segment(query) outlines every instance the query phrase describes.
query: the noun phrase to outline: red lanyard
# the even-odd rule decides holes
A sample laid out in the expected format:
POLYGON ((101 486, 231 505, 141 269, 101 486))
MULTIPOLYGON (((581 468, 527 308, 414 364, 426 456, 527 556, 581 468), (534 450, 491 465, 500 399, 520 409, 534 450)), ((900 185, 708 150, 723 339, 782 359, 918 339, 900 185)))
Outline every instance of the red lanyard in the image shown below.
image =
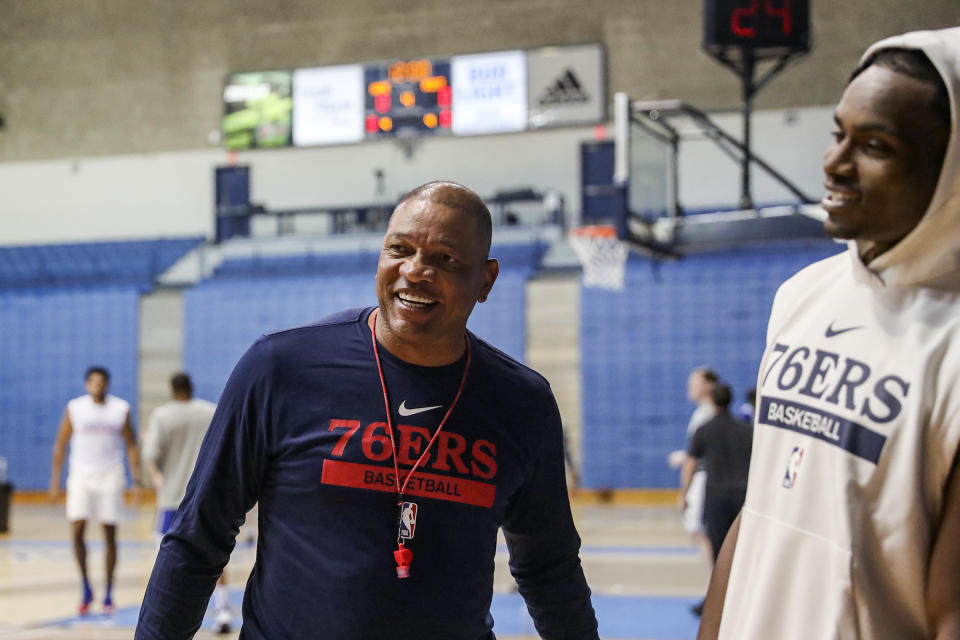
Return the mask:
MULTIPOLYGON (((410 480, 420 465, 427 457, 430 450, 451 414, 461 396, 467 377, 471 360, 471 351, 469 338, 465 335, 467 359, 462 377, 456 394, 447 411, 424 450, 406 476, 401 486, 392 419, 392 415, 375 332, 378 309, 374 309, 372 313, 371 333, 373 349, 378 370, 384 400, 387 424, 387 433, 390 439, 391 450, 395 471, 398 507, 401 519, 408 504, 412 504, 414 517, 416 512, 416 504, 405 502, 404 495, 410 480)), ((397 568, 398 577, 404 578, 409 576, 409 566, 412 561, 412 552, 404 547, 403 536, 398 530, 398 550, 394 552, 397 568)), ((411 531, 407 539, 414 537, 411 531)))

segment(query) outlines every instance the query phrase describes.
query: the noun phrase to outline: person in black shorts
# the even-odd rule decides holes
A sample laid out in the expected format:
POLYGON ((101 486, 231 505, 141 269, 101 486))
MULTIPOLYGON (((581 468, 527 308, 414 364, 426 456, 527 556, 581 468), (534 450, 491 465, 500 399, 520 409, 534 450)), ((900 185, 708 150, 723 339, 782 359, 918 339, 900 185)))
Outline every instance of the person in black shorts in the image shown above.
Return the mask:
POLYGON ((729 410, 732 395, 730 387, 724 384, 717 384, 711 393, 711 399, 717 414, 696 431, 689 446, 687 459, 682 470, 681 497, 684 493, 700 461, 707 472, 703 518, 715 560, 729 529, 743 505, 746 490, 752 443, 752 429, 745 422, 734 417, 729 410))

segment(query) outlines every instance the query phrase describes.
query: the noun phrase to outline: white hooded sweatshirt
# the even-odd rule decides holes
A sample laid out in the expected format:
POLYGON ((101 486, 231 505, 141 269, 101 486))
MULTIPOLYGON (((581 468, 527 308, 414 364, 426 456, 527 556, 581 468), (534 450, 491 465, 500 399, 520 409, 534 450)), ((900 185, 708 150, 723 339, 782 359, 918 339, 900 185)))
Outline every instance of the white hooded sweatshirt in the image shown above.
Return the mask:
POLYGON ((748 491, 727 590, 719 636, 726 640, 927 639, 925 590, 934 535, 943 509, 944 490, 960 444, 960 101, 960 28, 906 34, 878 42, 865 53, 865 58, 878 49, 896 47, 922 49, 943 77, 950 97, 952 128, 938 185, 925 216, 903 240, 865 266, 860 259, 865 243, 850 242, 848 252, 811 265, 786 282, 776 296, 768 328, 767 345, 758 376, 758 405, 748 491))

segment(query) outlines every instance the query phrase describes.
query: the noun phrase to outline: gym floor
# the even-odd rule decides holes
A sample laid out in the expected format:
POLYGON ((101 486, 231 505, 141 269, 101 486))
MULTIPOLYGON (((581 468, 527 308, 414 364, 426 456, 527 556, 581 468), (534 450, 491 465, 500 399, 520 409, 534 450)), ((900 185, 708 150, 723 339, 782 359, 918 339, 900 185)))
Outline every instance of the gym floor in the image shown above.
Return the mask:
MULTIPOLYGON (((103 546, 99 526, 88 529, 88 565, 97 599, 90 616, 76 617, 80 588, 63 507, 37 501, 14 501, 9 516, 9 532, 0 536, 0 640, 115 640, 132 638, 140 603, 156 552, 152 529, 154 510, 152 504, 128 505, 128 518, 119 527, 119 558, 114 590, 115 613, 107 618, 99 610, 103 578, 103 546)), ((583 542, 581 554, 603 640, 693 640, 699 621, 689 609, 702 598, 709 576, 709 567, 683 531, 677 510, 668 506, 643 506, 621 502, 618 497, 603 503, 590 496, 574 499, 574 512, 583 542)), ((508 571, 506 549, 502 545, 497 557, 492 611, 498 640, 533 640, 538 638, 508 571)), ((227 569, 232 608, 239 615, 243 584, 255 558, 255 547, 252 528, 248 536, 243 531, 227 569)), ((214 634, 212 617, 208 616, 197 639, 236 638, 239 618, 232 634, 214 634)))

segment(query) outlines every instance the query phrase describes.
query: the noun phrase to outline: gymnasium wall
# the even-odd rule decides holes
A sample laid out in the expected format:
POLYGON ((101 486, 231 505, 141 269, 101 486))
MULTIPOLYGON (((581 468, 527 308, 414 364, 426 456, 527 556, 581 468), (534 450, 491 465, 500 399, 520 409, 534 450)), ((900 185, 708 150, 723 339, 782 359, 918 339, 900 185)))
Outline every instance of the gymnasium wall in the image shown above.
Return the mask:
MULTIPOLYGON (((229 160, 217 144, 223 76, 228 72, 596 42, 606 45, 609 93, 626 90, 634 99, 678 98, 711 111, 723 128, 739 133, 739 81, 699 49, 703 0, 525 0, 393 2, 370 0, 348 2, 211 0, 177 3, 160 0, 0 0, 0 195, 0 245, 213 235, 213 169, 229 160)), ((622 295, 586 289, 581 297, 584 484, 593 487, 676 486, 676 475, 663 464, 667 450, 680 447, 691 408, 684 395, 686 375, 696 365, 711 364, 733 383, 738 399, 753 381, 775 286, 802 266, 839 248, 825 246, 739 250, 657 265, 634 258, 622 295)), ((137 288, 81 288, 0 293, 0 448, 19 487, 45 488, 54 434, 66 400, 81 393, 84 367, 97 361, 112 369, 116 395, 137 400, 137 288)), ((239 153, 236 162, 252 165, 252 199, 273 208, 364 203, 376 198, 374 170, 384 170, 387 200, 423 181, 440 177, 461 181, 487 196, 502 188, 529 186, 560 189, 575 217, 579 212, 579 143, 610 132, 577 127, 523 134, 423 140, 409 157, 393 143, 239 153)), ((755 150, 816 198, 821 192, 820 162, 831 125, 832 106, 863 48, 881 37, 906 30, 960 25, 960 5, 954 0, 903 3, 896 0, 812 0, 814 51, 783 71, 758 95, 754 122, 755 150)), ((371 271, 330 279, 303 276, 278 280, 214 280, 187 291, 185 366, 198 378, 200 395, 216 398, 234 361, 259 333, 316 319, 345 306, 374 304, 371 271)), ((738 194, 738 170, 705 141, 681 151, 681 202, 691 208, 734 205, 738 194)), ((523 355, 524 285, 530 271, 505 271, 490 302, 478 307, 470 328, 513 356, 523 355)), ((758 202, 783 199, 783 192, 758 178, 755 195, 758 202)))
MULTIPOLYGON (((0 152, 1 162, 206 149, 210 131, 218 128, 223 76, 232 71, 329 65, 397 57, 440 55, 595 42, 606 44, 609 58, 609 87, 645 99, 679 98, 713 110, 739 104, 739 90, 732 75, 700 51, 703 0, 601 0, 590 4, 576 0, 458 0, 415 2, 356 0, 352 2, 195 0, 189 3, 158 0, 32 0, 0 2, 0 59, 3 65, 2 110, 8 122, 0 152)), ((952 25, 960 22, 960 8, 954 0, 903 3, 898 0, 812 0, 814 52, 771 83, 758 99, 760 109, 831 104, 863 47, 882 36, 910 29, 952 25)))
MULTIPOLYGON (((702 0, 603 0, 589 4, 571 0, 508 0, 401 3, 367 0, 337 4, 291 0, 269 3, 199 0, 189 3, 132 0, 0 1, 0 111, 7 125, 0 132, 0 244, 18 244, 185 235, 212 236, 213 168, 228 161, 216 144, 223 76, 231 71, 322 65, 421 55, 437 55, 595 42, 605 44, 608 60, 608 93, 625 90, 635 99, 677 98, 718 113, 723 126, 738 134, 738 79, 701 51, 702 0)), ((367 202, 376 196, 374 170, 384 170, 387 200, 425 180, 441 177, 462 181, 486 196, 498 189, 524 185, 561 190, 576 217, 579 204, 578 144, 596 134, 590 127, 520 134, 423 141, 409 158, 391 142, 316 149, 238 153, 237 161, 253 165, 253 199, 274 208, 367 202)), ((812 0, 814 50, 772 80, 756 99, 755 149, 816 197, 820 187, 818 167, 830 125, 830 108, 863 47, 883 36, 908 29, 960 24, 960 8, 954 0, 928 0, 922 3, 812 0)), ((684 205, 697 208, 735 204, 737 169, 706 146, 683 153, 681 186, 684 205)), ((782 200, 782 194, 758 180, 757 201, 782 200)))
POLYGON ((846 248, 830 241, 805 244, 789 243, 687 256, 681 261, 655 263, 635 256, 628 262, 624 291, 583 288, 581 294, 582 450, 582 485, 591 488, 614 487, 667 488, 679 485, 679 471, 666 466, 669 452, 686 447, 686 426, 695 407, 686 398, 687 375, 699 365, 715 368, 722 380, 733 387, 735 409, 744 399, 747 389, 755 385, 764 345, 770 308, 778 285, 806 265, 846 248))
POLYGON ((111 372, 110 392, 131 402, 131 415, 137 416, 137 325, 140 290, 138 286, 95 286, 11 291, 0 291, 0 387, 0 455, 7 457, 9 477, 18 489, 46 489, 50 479, 50 464, 54 441, 67 401, 84 393, 84 374, 89 365, 103 365, 111 372))
MULTIPOLYGON (((693 408, 685 397, 686 377, 695 366, 710 365, 733 387, 738 401, 755 381, 773 295, 780 283, 805 265, 842 249, 841 244, 789 243, 688 256, 681 261, 656 263, 635 255, 628 264, 625 290, 616 292, 583 287, 579 312, 580 416, 566 416, 565 422, 579 425, 581 435, 571 444, 582 466, 581 483, 586 488, 667 488, 676 486, 678 473, 665 465, 668 452, 684 446, 686 423, 693 408)), ((82 372, 88 364, 103 363, 114 373, 113 393, 133 401, 133 416, 137 416, 137 363, 141 349, 136 332, 142 286, 118 287, 73 286, 0 292, 0 359, 9 364, 0 373, 0 454, 10 459, 10 475, 19 489, 43 489, 48 482, 50 451, 66 400, 82 393, 82 372)), ((184 367, 192 373, 199 396, 216 400, 239 355, 262 333, 311 322, 343 308, 376 304, 373 283, 376 255, 371 253, 306 259, 299 275, 290 257, 273 261, 260 257, 226 262, 215 276, 185 291, 184 367)), ((505 263, 492 296, 476 308, 469 325, 475 334, 522 361, 528 334, 539 330, 528 322, 527 285, 542 247, 514 245, 492 250, 505 263)))
MULTIPOLYGON (((328 315, 347 308, 373 306, 377 304, 373 276, 377 267, 375 254, 365 269, 354 261, 354 268, 321 274, 293 276, 275 275, 271 277, 233 276, 216 277, 188 290, 185 294, 184 366, 193 376, 197 395, 216 401, 238 359, 259 336, 269 332, 312 323, 328 315)), ((533 268, 519 266, 503 268, 496 284, 496 293, 484 303, 476 306, 468 325, 469 330, 522 362, 524 351, 525 286, 533 268)))
POLYGON ((332 313, 346 308, 376 305, 376 299, 372 277, 368 274, 355 273, 336 276, 306 276, 292 277, 216 279, 202 283, 186 292, 185 301, 184 367, 193 376, 196 395, 217 402, 232 368, 250 345, 262 334, 312 323, 332 313))
MULTIPOLYGON (((414 186, 438 178, 460 181, 487 198, 499 190, 529 186, 560 191, 573 221, 579 218, 580 192, 579 144, 594 139, 594 130, 580 127, 527 133, 424 140, 409 158, 391 141, 348 146, 289 150, 263 150, 238 154, 238 162, 251 166, 251 198, 271 209, 390 202, 414 186), (375 169, 384 170, 385 196, 376 196, 375 169)), ((197 150, 130 155, 0 163, 0 244, 46 243, 181 235, 214 237, 214 168, 227 163, 226 153, 220 150, 197 150)), ((757 112, 753 124, 755 151, 817 199, 823 188, 819 166, 832 124, 831 107, 813 107, 757 112)), ((707 140, 682 145, 680 156, 681 203, 692 208, 735 206, 739 196, 739 167, 707 140)), ((792 200, 791 194, 754 170, 754 194, 759 203, 792 200)), ((737 136, 740 130, 739 115, 715 114, 718 124, 737 136)))

